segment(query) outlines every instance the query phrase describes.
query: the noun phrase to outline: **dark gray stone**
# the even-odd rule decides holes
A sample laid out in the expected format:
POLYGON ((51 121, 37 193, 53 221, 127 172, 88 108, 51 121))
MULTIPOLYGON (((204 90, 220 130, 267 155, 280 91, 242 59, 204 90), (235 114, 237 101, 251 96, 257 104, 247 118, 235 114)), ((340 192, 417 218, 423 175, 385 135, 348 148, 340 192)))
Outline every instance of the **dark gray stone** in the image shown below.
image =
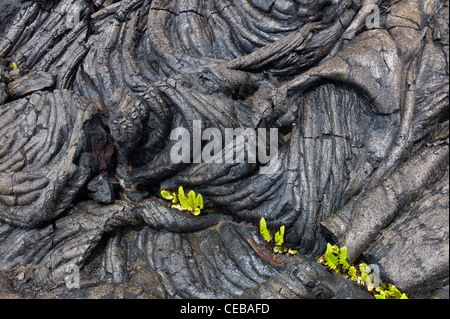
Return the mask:
POLYGON ((448 285, 448 275, 449 267, 448 263, 449 253, 447 242, 449 235, 449 219, 448 190, 448 170, 443 178, 435 185, 426 190, 420 201, 414 204, 394 222, 381 232, 381 235, 364 254, 366 259, 371 263, 378 264, 383 277, 392 282, 400 289, 409 292, 412 297, 426 297, 423 293, 448 285))
POLYGON ((28 74, 24 75, 19 78, 8 84, 7 90, 9 94, 12 98, 18 98, 24 96, 33 92, 42 90, 50 88, 55 85, 55 76, 45 72, 31 72, 28 74))
MULTIPOLYGON (((412 298, 448 298, 448 225, 449 63, 448 0, 344 1, 95 0, 25 1, 14 22, 0 36, 0 271, 12 283, 3 295, 36 298, 360 298, 372 297, 352 282, 330 272, 315 261, 330 241, 347 247, 349 260, 379 265, 382 279, 394 284, 412 298), (184 128, 193 136, 197 130, 194 120, 200 121, 201 130, 216 128, 224 137, 227 128, 278 129, 278 160, 267 175, 264 161, 252 162, 248 144, 224 145, 225 151, 235 154, 244 147, 244 163, 175 163, 169 154, 177 141, 169 139, 174 128, 184 128), (171 208, 171 203, 161 199, 161 189, 177 190, 179 186, 203 195, 205 206, 200 217, 171 208), (285 244, 300 251, 296 256, 275 255, 258 234, 258 222, 263 216, 272 230, 285 226, 285 244), (66 286, 69 269, 80 269, 80 289, 70 289, 66 286), (379 27, 365 23, 373 18, 366 5, 376 3, 380 11, 379 27)), ((189 146, 207 149, 196 141, 189 146)))
POLYGON ((103 175, 99 175, 99 176, 91 180, 87 185, 88 190, 92 192, 89 196, 95 201, 102 204, 110 204, 114 202, 114 188, 103 175))
POLYGON ((14 0, 3 0, 0 4, 0 38, 10 26, 13 22, 16 15, 19 12, 21 5, 20 1, 14 0))

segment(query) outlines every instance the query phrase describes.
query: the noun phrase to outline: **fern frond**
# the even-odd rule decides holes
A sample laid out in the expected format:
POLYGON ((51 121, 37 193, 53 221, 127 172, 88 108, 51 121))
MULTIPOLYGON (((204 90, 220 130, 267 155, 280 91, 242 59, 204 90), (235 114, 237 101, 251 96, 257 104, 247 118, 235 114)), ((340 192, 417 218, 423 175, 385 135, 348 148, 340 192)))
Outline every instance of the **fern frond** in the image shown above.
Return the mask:
POLYGON ((386 294, 384 290, 380 290, 379 292, 380 293, 373 296, 377 299, 387 299, 386 296, 386 294))
POLYGON ((272 237, 268 229, 267 230, 267 225, 265 220, 263 216, 260 221, 260 233, 263 237, 265 241, 270 242, 272 239, 272 237))
POLYGON ((350 265, 347 260, 347 249, 345 246, 341 248, 339 254, 339 264, 346 270, 350 268, 350 265))
POLYGON ((337 269, 336 269, 339 263, 337 254, 339 253, 339 248, 336 246, 329 243, 327 245, 327 249, 325 253, 325 262, 328 267, 336 272, 338 272, 337 269))
POLYGON ((192 209, 196 207, 195 203, 196 197, 196 196, 195 192, 191 190, 188 195, 188 210, 189 208, 192 209))
POLYGON ((349 275, 351 280, 354 281, 356 281, 357 276, 356 273, 356 268, 354 266, 350 266, 348 271, 348 275, 349 275))
POLYGON ((195 204, 199 209, 203 209, 204 205, 203 204, 203 199, 201 194, 198 194, 195 200, 195 204))
POLYGON ((281 245, 278 245, 274 247, 274 252, 276 253, 280 253, 280 254, 284 253, 288 251, 288 247, 287 249, 286 247, 281 245))
POLYGON ((285 226, 281 226, 279 231, 275 234, 275 242, 277 246, 282 246, 284 242, 284 238, 285 226))
POLYGON ((336 245, 332 245, 328 243, 327 246, 327 252, 329 252, 337 255, 338 253, 339 255, 339 247, 336 245))
POLYGON ((161 190, 161 196, 167 200, 171 200, 173 204, 171 207, 175 209, 181 210, 188 211, 197 217, 201 213, 201 209, 203 209, 203 199, 200 194, 196 195, 194 191, 191 190, 188 195, 188 197, 185 196, 184 190, 181 185, 178 189, 178 198, 176 192, 170 192, 165 190, 161 190))
POLYGON ((379 280, 374 277, 371 272, 372 270, 367 264, 362 263, 357 266, 350 265, 347 260, 347 248, 343 246, 340 250, 338 246, 327 243, 327 248, 324 254, 317 259, 317 262, 324 264, 337 273, 341 273, 352 280, 364 287, 367 291, 371 292, 375 291, 374 296, 377 299, 408 299, 407 295, 401 292, 398 288, 391 284, 384 282, 379 283, 379 280), (379 287, 375 286, 379 284, 379 287))
POLYGON ((366 285, 367 279, 368 279, 371 272, 370 273, 370 269, 367 264, 363 263, 362 263, 360 264, 359 265, 359 269, 361 273, 360 277, 359 278, 359 283, 364 285, 365 283, 366 285))
POLYGON ((324 258, 326 258, 326 264, 329 268, 333 270, 337 273, 338 273, 337 267, 338 265, 338 257, 332 254, 324 258))
POLYGON ((405 295, 407 294, 403 293, 394 285, 383 282, 380 287, 378 287, 374 290, 379 294, 375 294, 375 298, 378 299, 410 299, 405 295))
POLYGON ((188 199, 185 195, 184 190, 182 186, 180 186, 178 190, 178 199, 182 207, 188 207, 188 199))
POLYGON ((326 264, 330 269, 336 271, 334 272, 339 273, 338 265, 339 265, 338 255, 339 253, 339 247, 336 245, 332 245, 328 243, 327 246, 327 250, 325 254, 325 258, 326 264))
POLYGON ((174 198, 174 197, 171 192, 169 192, 165 190, 161 190, 161 195, 164 199, 169 200, 173 200, 174 198))
POLYGON ((392 296, 396 299, 408 299, 408 297, 398 289, 395 285, 389 284, 389 290, 392 296))
POLYGON ((363 274, 369 275, 371 272, 371 271, 367 264, 366 263, 363 263, 359 264, 359 268, 362 275, 363 274))

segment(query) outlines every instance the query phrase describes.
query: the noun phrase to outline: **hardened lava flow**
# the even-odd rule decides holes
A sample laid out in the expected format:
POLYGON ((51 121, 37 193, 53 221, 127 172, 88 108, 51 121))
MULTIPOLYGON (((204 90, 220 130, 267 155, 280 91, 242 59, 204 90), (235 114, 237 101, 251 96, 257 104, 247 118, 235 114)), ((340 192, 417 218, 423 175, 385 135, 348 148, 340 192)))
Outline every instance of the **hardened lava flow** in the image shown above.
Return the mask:
MULTIPOLYGON (((449 128, 449 0, 339 0, 226 0, 41 0, 16 2, 16 13, 2 9, 0 35, 0 297, 62 298, 371 298, 353 282, 334 274, 315 261, 329 242, 347 247, 348 261, 378 265, 382 280, 391 283, 412 298, 448 298, 449 258, 448 144, 449 128), (226 129, 278 130, 277 160, 268 172, 265 162, 252 160, 244 144, 242 162, 173 161, 170 154, 179 141, 170 137, 177 128, 195 137, 195 130, 220 132, 224 149, 237 156, 238 148, 225 143, 226 129), (198 217, 173 208, 160 194, 161 189, 176 190, 180 186, 203 196, 206 209, 198 217), (285 225, 285 245, 299 251, 296 255, 273 254, 259 235, 258 223, 263 216, 272 231, 285 225), (75 269, 79 275, 75 286, 66 282, 75 269)), ((191 149, 208 147, 207 133, 202 141, 192 141, 191 149)))

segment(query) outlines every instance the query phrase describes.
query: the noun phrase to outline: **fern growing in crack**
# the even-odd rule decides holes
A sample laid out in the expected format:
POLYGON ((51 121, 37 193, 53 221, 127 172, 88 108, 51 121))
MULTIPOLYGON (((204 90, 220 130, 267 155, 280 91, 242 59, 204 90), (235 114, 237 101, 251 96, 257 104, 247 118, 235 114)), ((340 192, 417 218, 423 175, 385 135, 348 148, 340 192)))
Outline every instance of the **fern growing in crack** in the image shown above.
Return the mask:
POLYGON ((379 288, 374 289, 379 293, 375 295, 376 300, 377 299, 408 299, 408 298, 405 293, 403 293, 395 286, 391 284, 382 283, 379 288))
POLYGON ((350 268, 350 265, 347 261, 347 249, 345 246, 340 249, 338 257, 339 261, 339 264, 343 267, 344 271, 350 268))
POLYGON ((356 266, 349 264, 347 260, 347 249, 345 246, 340 248, 336 245, 327 244, 326 252, 320 256, 316 261, 326 266, 337 274, 342 274, 351 280, 356 282, 366 289, 368 292, 373 294, 376 299, 409 299, 406 295, 399 290, 394 285, 383 282, 377 286, 378 281, 374 279, 370 268, 367 264, 363 263, 356 266))
POLYGON ((204 206, 203 202, 203 198, 201 194, 196 195, 194 191, 191 190, 186 198, 184 190, 181 185, 178 189, 178 193, 165 190, 161 190, 161 195, 164 199, 172 201, 172 208, 177 209, 183 211, 188 211, 197 217, 201 212, 204 206))
POLYGON ((332 245, 328 243, 327 248, 325 254, 325 263, 330 269, 336 271, 334 272, 339 273, 338 267, 339 265, 339 260, 338 258, 339 250, 338 246, 334 245, 332 245))
POLYGON ((273 251, 276 253, 288 253, 292 255, 296 255, 298 251, 284 246, 284 240, 285 226, 281 226, 278 232, 275 233, 275 237, 273 237, 267 227, 267 223, 263 217, 260 220, 260 233, 263 237, 266 242, 275 244, 273 251))
POLYGON ((263 237, 266 242, 270 242, 272 239, 272 235, 271 235, 269 230, 268 230, 266 222, 264 218, 261 218, 260 223, 260 233, 263 237))

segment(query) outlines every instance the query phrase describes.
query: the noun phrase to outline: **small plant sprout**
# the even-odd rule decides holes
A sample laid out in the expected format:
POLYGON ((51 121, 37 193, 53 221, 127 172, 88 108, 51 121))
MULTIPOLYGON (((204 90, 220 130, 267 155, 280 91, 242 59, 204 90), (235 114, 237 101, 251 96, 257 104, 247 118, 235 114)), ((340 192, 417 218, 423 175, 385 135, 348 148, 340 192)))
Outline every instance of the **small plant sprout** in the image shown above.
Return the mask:
POLYGON ((274 239, 274 243, 275 245, 273 249, 274 253, 281 253, 279 254, 286 253, 286 252, 293 255, 297 254, 298 251, 284 246, 284 240, 285 226, 281 226, 278 232, 275 233, 275 237, 273 237, 267 227, 267 224, 263 216, 260 220, 260 233, 263 237, 265 241, 269 243, 273 243, 273 239, 274 239))
MULTIPOLYGON (((14 70, 20 69, 19 68, 17 64, 13 62, 12 61, 11 65, 13 69, 14 70)), ((23 70, 21 67, 20 70, 22 70, 23 72, 23 70)))
POLYGON ((349 269, 350 267, 350 265, 347 261, 347 249, 346 247, 342 247, 339 252, 339 257, 338 255, 339 263, 343 268, 345 270, 349 269))
POLYGON ((357 275, 356 268, 354 266, 350 266, 350 267, 347 273, 352 281, 356 281, 357 276, 356 273, 357 275))
POLYGON ((395 286, 391 284, 381 283, 381 286, 375 289, 378 294, 375 294, 375 298, 378 299, 408 299, 408 298, 405 293, 403 293, 395 286))
POLYGON ((275 234, 275 242, 277 246, 282 246, 284 242, 284 238, 285 226, 281 226, 279 231, 275 234))
POLYGON ((267 225, 265 220, 263 216, 260 221, 260 233, 263 237, 266 242, 270 242, 272 239, 272 237, 269 230, 267 229, 267 225))
POLYGON ((370 273, 370 269, 367 264, 363 263, 362 262, 359 266, 360 274, 361 274, 359 278, 357 278, 357 282, 362 285, 365 285, 369 278, 370 273))
POLYGON ((161 193, 162 197, 167 200, 171 200, 174 203, 178 202, 177 201, 176 197, 176 193, 172 193, 168 191, 164 190, 162 190, 161 193))
POLYGON ((345 247, 340 248, 336 245, 332 245, 328 242, 326 252, 317 258, 317 262, 318 262, 326 266, 337 274, 343 275, 353 281, 356 282, 364 288, 377 299, 408 299, 407 294, 402 293, 393 285, 385 283, 379 283, 378 278, 373 277, 372 270, 369 265, 362 263, 356 266, 349 264, 347 260, 347 248, 345 247))
POLYGON ((330 269, 336 271, 334 272, 339 273, 339 268, 338 270, 339 263, 338 258, 339 250, 338 246, 334 245, 332 245, 328 243, 327 248, 325 254, 325 263, 330 269))
POLYGON ((161 195, 164 199, 172 201, 173 206, 172 204, 171 208, 177 209, 183 211, 188 211, 193 215, 197 216, 201 213, 201 209, 204 207, 203 203, 203 199, 201 194, 196 195, 194 191, 191 190, 188 195, 188 197, 185 196, 184 190, 181 185, 178 190, 178 195, 176 192, 172 192, 165 190, 161 190, 161 195))

